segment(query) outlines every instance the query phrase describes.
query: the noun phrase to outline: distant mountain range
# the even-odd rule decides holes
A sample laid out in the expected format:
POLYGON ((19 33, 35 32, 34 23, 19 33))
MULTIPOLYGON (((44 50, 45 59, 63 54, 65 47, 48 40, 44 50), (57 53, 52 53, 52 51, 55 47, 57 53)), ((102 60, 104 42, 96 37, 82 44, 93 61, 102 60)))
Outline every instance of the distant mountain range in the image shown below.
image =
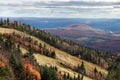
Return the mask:
POLYGON ((120 52, 119 46, 120 48, 120 19, 101 19, 103 18, 97 19, 81 18, 32 18, 34 17, 28 18, 23 17, 21 18, 11 18, 9 19, 20 21, 18 22, 26 23, 32 26, 34 26, 38 28, 42 29, 55 35, 60 36, 65 38, 70 39, 81 44, 91 47, 97 49, 95 48, 107 51, 116 52, 120 52))
POLYGON ((76 25, 71 25, 62 29, 46 29, 46 31, 51 33, 55 35, 57 35, 61 37, 63 37, 67 39, 70 39, 81 44, 88 46, 92 48, 98 49, 106 51, 110 51, 114 53, 119 52, 120 52, 119 48, 120 46, 120 33, 116 33, 109 31, 104 30, 92 27, 86 24, 74 24, 76 25))
POLYGON ((108 31, 114 31, 112 32, 120 31, 120 19, 106 19, 102 18, 104 19, 100 18, 101 19, 97 18, 99 19, 84 18, 36 18, 32 17, 26 18, 27 17, 16 18, 12 18, 12 17, 9 19, 20 21, 18 22, 23 22, 31 25, 32 26, 38 27, 38 28, 42 29, 51 28, 49 29, 54 28, 61 28, 66 27, 70 25, 77 24, 82 24, 80 23, 85 24, 86 24, 92 27, 102 29, 108 31))

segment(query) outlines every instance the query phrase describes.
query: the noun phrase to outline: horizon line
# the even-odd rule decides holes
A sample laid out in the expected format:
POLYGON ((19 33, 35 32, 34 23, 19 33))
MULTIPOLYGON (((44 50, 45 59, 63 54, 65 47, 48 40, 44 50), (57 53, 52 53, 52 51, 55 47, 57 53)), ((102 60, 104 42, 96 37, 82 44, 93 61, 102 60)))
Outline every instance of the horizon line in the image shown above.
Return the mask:
POLYGON ((87 17, 89 18, 85 17, 84 18, 82 17, 77 18, 75 17, 23 17, 25 16, 21 17, 23 16, 18 17, 20 16, 16 17, 11 17, 13 16, 9 17, 5 16, 0 16, 0 18, 47 18, 51 19, 49 18, 53 19, 51 18, 58 19, 120 19, 120 18, 98 18, 100 17, 95 18, 89 17, 91 18, 87 17))

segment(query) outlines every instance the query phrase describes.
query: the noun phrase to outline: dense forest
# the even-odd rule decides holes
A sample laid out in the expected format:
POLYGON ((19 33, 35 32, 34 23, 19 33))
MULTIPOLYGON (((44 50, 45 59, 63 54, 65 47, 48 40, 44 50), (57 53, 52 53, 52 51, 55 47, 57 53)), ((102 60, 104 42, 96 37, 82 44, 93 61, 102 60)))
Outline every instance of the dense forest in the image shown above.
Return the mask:
MULTIPOLYGON (((54 49, 52 50, 47 48, 45 44, 39 43, 39 42, 34 40, 30 37, 18 34, 14 32, 15 33, 9 34, 0 34, 0 44, 2 48, 0 48, 0 80, 44 80, 83 80, 83 77, 87 75, 85 67, 84 62, 76 67, 71 69, 79 73, 78 76, 71 77, 70 74, 66 73, 62 74, 60 73, 62 72, 58 71, 56 66, 49 66, 49 67, 46 65, 39 65, 35 59, 33 55, 34 52, 36 52, 51 58, 56 58, 56 53, 54 49), (27 53, 23 55, 21 50, 20 49, 21 46, 24 46, 28 51, 27 53), (8 64, 10 65, 5 65, 8 64)), ((120 78, 120 59, 119 55, 115 54, 113 54, 110 52, 105 52, 98 50, 94 50, 92 49, 73 42, 74 41, 62 39, 60 37, 51 35, 50 33, 47 33, 43 30, 37 29, 39 28, 31 27, 31 26, 24 23, 18 22, 17 21, 11 22, 8 17, 6 20, 1 19, 0 23, 0 27, 5 28, 15 29, 29 35, 37 37, 37 38, 42 40, 58 49, 59 49, 68 53, 71 55, 87 61, 98 65, 105 69, 109 71, 107 76, 106 79, 107 80, 119 80, 120 78)), ((93 69, 95 75, 94 79, 97 80, 102 80, 105 78, 103 77, 102 79, 102 74, 100 71, 99 73, 96 67, 94 70, 93 69)), ((94 77, 88 76, 92 78, 94 77)))

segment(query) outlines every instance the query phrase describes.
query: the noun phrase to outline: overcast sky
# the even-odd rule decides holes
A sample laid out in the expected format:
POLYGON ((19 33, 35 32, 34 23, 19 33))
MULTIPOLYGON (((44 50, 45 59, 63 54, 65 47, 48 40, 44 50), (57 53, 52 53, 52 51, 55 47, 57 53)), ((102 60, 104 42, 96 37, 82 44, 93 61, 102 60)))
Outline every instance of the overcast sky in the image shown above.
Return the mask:
POLYGON ((120 0, 0 0, 0 16, 3 17, 48 17, 71 18, 120 18, 120 0))

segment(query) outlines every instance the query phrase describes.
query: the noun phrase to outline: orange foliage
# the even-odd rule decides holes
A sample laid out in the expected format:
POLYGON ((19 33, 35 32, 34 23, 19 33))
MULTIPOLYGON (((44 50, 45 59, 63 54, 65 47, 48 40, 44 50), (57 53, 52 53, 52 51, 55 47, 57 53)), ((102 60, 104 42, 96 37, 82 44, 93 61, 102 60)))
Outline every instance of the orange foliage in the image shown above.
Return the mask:
POLYGON ((28 59, 26 58, 22 58, 22 62, 25 64, 30 63, 28 59))
POLYGON ((36 78, 36 80, 41 80, 41 76, 39 72, 35 69, 34 68, 32 64, 30 64, 28 59, 22 59, 22 60, 24 63, 25 73, 28 71, 33 74, 36 78))
POLYGON ((6 64, 4 62, 0 61, 0 67, 5 68, 6 66, 6 64))
POLYGON ((3 55, 0 53, 0 59, 1 59, 0 63, 0 67, 6 67, 6 64, 4 63, 7 63, 7 59, 5 59, 3 55))

